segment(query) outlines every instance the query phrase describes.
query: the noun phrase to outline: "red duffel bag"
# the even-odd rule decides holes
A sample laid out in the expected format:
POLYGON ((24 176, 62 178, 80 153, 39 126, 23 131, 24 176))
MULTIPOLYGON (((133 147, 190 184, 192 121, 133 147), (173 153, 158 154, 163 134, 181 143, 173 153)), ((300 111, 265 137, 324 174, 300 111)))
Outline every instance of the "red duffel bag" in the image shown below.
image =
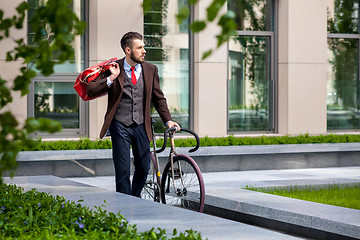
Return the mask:
POLYGON ((102 73, 103 73, 111 67, 117 59, 116 57, 103 62, 97 64, 86 69, 78 75, 74 85, 74 88, 80 97, 85 101, 91 100, 97 98, 106 94, 106 92, 102 93, 95 97, 91 98, 87 96, 87 87, 88 83, 96 78, 102 73))

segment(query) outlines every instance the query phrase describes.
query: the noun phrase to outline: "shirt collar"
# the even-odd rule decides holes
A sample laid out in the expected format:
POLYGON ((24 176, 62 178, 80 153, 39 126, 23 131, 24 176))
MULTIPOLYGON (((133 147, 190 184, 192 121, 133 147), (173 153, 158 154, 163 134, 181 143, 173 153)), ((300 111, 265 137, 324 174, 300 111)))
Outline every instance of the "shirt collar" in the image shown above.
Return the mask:
MULTIPOLYGON (((126 71, 130 71, 131 69, 131 67, 127 62, 125 57, 124 62, 124 70, 126 71)), ((141 64, 137 64, 135 67, 135 71, 138 72, 141 68, 141 64)))

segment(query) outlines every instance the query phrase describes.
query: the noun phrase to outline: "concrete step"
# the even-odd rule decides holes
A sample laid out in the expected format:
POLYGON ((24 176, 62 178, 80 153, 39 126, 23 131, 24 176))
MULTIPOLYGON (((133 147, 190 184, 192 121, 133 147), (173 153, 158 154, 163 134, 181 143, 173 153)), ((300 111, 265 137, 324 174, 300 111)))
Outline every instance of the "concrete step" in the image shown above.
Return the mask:
POLYGON ((296 178, 299 186, 304 182, 315 185, 319 183, 324 184, 338 181, 350 184, 356 182, 360 182, 360 174, 359 167, 346 168, 320 169, 255 171, 219 173, 210 173, 204 174, 206 185, 206 200, 205 213, 224 218, 229 220, 221 220, 214 217, 148 201, 114 192, 113 177, 80 178, 66 179, 50 176, 15 177, 14 179, 5 178, 6 182, 13 183, 28 190, 35 188, 41 191, 61 195, 70 200, 84 199, 84 204, 90 207, 104 205, 104 199, 107 203, 106 210, 114 212, 120 211, 130 222, 138 225, 139 229, 146 230, 152 227, 163 227, 170 233, 174 227, 182 231, 190 228, 200 231, 204 237, 211 239, 292 239, 291 235, 285 235, 275 231, 313 239, 360 239, 360 211, 351 209, 298 200, 257 192, 245 190, 241 188, 245 180, 248 181, 252 175, 254 186, 256 182, 263 186, 284 186, 293 184, 296 178), (268 229, 257 228, 249 225, 261 226, 268 229), (285 180, 290 178, 294 179, 290 183, 285 180), (253 180, 257 172, 257 181, 253 180), (332 175, 336 180, 331 181, 332 175), (267 230, 272 228, 275 232, 267 230), (277 179, 275 182, 270 179, 277 179))
POLYGON ((116 213, 120 212, 131 224, 136 224, 138 231, 146 231, 159 228, 165 229, 170 238, 174 228, 179 232, 183 232, 190 229, 201 233, 203 239, 220 240, 226 239, 231 240, 242 240, 255 239, 278 240, 301 239, 287 234, 258 227, 196 212, 151 201, 146 200, 84 184, 52 176, 30 176, 26 177, 4 178, 5 182, 11 183, 29 190, 35 188, 41 191, 57 195, 62 195, 68 200, 76 201, 83 200, 80 204, 84 205, 95 210, 94 206, 98 207, 103 206, 106 211, 116 213), (106 200, 106 205, 103 201, 106 200))
POLYGON ((360 211, 356 210, 294 199, 241 189, 236 192, 236 197, 232 197, 230 193, 222 197, 206 195, 206 204, 204 212, 216 216, 245 223, 277 230, 304 237, 327 240, 332 239, 360 239, 360 211))
MULTIPOLYGON (((309 186, 317 187, 318 186, 332 184, 342 184, 351 185, 360 182, 360 167, 339 167, 335 168, 318 168, 275 170, 237 171, 203 173, 205 185, 206 201, 205 212, 217 216, 254 225, 289 233, 300 236, 313 239, 355 239, 360 238, 360 211, 351 209, 315 203, 246 190, 243 189, 247 186, 250 186, 268 188, 268 187, 309 186)), ((114 177, 96 177, 92 178, 69 178, 73 181, 77 182, 105 188, 109 190, 115 191, 114 177)))

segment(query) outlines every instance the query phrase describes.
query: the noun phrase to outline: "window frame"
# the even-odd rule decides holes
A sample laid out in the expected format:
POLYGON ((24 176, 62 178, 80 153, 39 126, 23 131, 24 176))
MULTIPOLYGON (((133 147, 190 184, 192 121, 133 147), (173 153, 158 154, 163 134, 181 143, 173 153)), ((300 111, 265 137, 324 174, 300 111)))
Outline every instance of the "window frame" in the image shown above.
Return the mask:
MULTIPOLYGON (((89 103, 84 101, 78 96, 79 102, 79 128, 65 129, 64 128, 59 132, 53 133, 39 132, 37 131, 30 135, 30 136, 34 138, 39 137, 52 138, 56 138, 60 137, 64 138, 74 138, 88 136, 89 132, 89 103)), ((70 82, 75 83, 75 81, 80 72, 75 73, 55 73, 51 75, 46 77, 40 74, 39 74, 34 78, 31 81, 29 85, 29 93, 27 96, 27 117, 35 117, 34 94, 35 94, 34 89, 36 82, 70 82)), ((82 36, 81 36, 84 49, 83 52, 84 69, 89 68, 89 27, 86 27, 82 36)), ((89 24, 89 0, 81 0, 81 7, 84 11, 81 11, 82 17, 81 15, 82 20, 89 24)))
MULTIPOLYGON (((47 133, 40 132, 36 132, 31 135, 34 137, 75 137, 86 136, 88 127, 88 105, 78 96, 79 100, 79 128, 70 128, 68 129, 64 128, 59 132, 51 134, 47 133)), ((74 83, 74 79, 78 76, 77 74, 67 73, 67 74, 64 73, 60 74, 52 74, 51 76, 47 77, 42 76, 38 76, 31 81, 29 88, 31 94, 28 94, 28 117, 35 117, 35 109, 34 102, 35 98, 34 96, 35 92, 34 87, 35 89, 35 83, 40 82, 45 82, 74 83)))
MULTIPOLYGON (((357 45, 358 47, 357 59, 358 63, 357 74, 357 81, 360 88, 360 85, 360 40, 360 34, 339 33, 338 33, 327 33, 327 39, 357 39, 358 41, 357 45)), ((338 129, 329 129, 328 124, 326 124, 326 128, 327 132, 342 132, 355 131, 359 131, 360 129, 360 122, 359 124, 359 128, 354 128, 348 129, 350 128, 338 129)), ((358 103, 360 106, 360 92, 358 95, 358 103)), ((326 119, 327 119, 328 122, 328 116, 326 119)), ((359 17, 359 21, 360 23, 360 19, 359 17)), ((327 88, 327 92, 328 94, 328 90, 327 88)), ((329 80, 328 78, 327 81, 329 80)))
MULTIPOLYGON (((360 1, 358 1, 358 7, 357 16, 358 14, 357 24, 358 30, 357 28, 357 33, 343 33, 339 32, 335 33, 329 32, 328 25, 327 26, 327 40, 332 39, 357 39, 357 49, 358 47, 357 60, 358 64, 357 65, 357 80, 358 88, 360 88, 360 1)), ((340 132, 359 131, 360 129, 360 121, 359 124, 359 128, 354 128, 334 129, 329 129, 328 122, 328 115, 327 113, 326 122, 326 128, 327 132, 340 132)), ((358 97, 357 102, 358 100, 358 105, 360 105, 360 92, 358 92, 358 97)), ((329 6, 330 5, 327 5, 327 11, 329 6)), ((327 83, 328 81, 330 79, 327 79, 327 83)), ((328 90, 327 88, 327 92, 328 94, 328 90)), ((328 105, 327 103, 326 108, 328 105)))
POLYGON ((267 27, 271 26, 272 31, 256 31, 238 30, 234 36, 253 37, 269 37, 270 41, 270 61, 269 98, 269 129, 261 131, 239 131, 229 130, 229 113, 230 97, 229 90, 230 86, 229 82, 231 73, 229 69, 230 60, 229 47, 229 40, 227 43, 227 114, 226 118, 227 126, 226 126, 228 134, 249 134, 276 133, 278 130, 278 106, 278 83, 277 79, 278 73, 277 64, 278 55, 277 51, 278 47, 278 39, 277 35, 278 31, 278 5, 277 0, 271 0, 270 2, 272 5, 272 19, 268 20, 269 16, 266 16, 267 20, 273 22, 267 27))
MULTIPOLYGON (((194 127, 194 73, 194 51, 195 53, 194 46, 194 33, 188 28, 187 27, 188 30, 186 34, 188 35, 188 68, 189 66, 188 73, 188 82, 189 86, 188 91, 188 100, 189 104, 188 109, 188 118, 187 120, 188 124, 188 128, 193 129, 194 127)), ((190 13, 188 19, 188 27, 194 20, 194 5, 188 3, 188 5, 190 9, 190 13)), ((146 35, 144 31, 143 35, 144 39, 148 37, 153 35, 146 35)), ((151 47, 145 46, 145 49, 151 49, 155 47, 151 47)), ((153 60, 146 60, 150 62, 151 62, 156 65, 153 60)), ((180 30, 182 25, 178 25, 179 29, 180 30)), ((179 34, 183 32, 179 31, 179 34)), ((160 130, 161 133, 164 130, 160 130)), ((166 95, 166 92, 163 93, 166 95)), ((156 130, 155 128, 156 133, 158 133, 156 130)), ((145 26, 145 22, 144 20, 144 24, 145 26)), ((157 112, 156 115, 157 117, 157 112)))

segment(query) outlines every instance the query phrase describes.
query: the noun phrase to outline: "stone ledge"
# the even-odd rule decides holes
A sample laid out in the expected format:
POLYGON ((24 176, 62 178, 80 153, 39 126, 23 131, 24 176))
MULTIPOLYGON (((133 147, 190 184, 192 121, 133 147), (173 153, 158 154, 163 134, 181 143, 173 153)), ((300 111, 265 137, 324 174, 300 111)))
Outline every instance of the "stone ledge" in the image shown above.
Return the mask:
POLYGON ((206 195, 206 201, 205 212, 211 214, 229 219, 257 225, 279 230, 307 237, 319 239, 360 239, 360 210, 351 209, 310 202, 306 201, 288 198, 257 192, 241 189, 241 198, 233 198, 226 196, 227 199, 206 195))
POLYGON ((269 145, 252 145, 230 146, 222 146, 202 147, 197 151, 193 153, 194 156, 211 155, 220 155, 224 156, 231 155, 240 155, 244 154, 248 155, 267 154, 273 154, 300 153, 313 153, 336 152, 356 152, 360 151, 360 143, 325 143, 323 144, 291 144, 269 145), (222 151, 225 147, 226 151, 222 151))
MULTIPOLYGON (((269 154, 304 153, 345 152, 360 152, 360 143, 330 143, 328 144, 295 144, 273 145, 257 145, 225 146, 216 146, 200 147, 195 153, 190 153, 188 154, 194 157, 199 156, 211 156, 215 155, 219 156, 238 155, 248 155, 269 154)), ((26 151, 20 152, 17 158, 18 161, 39 160, 65 160, 71 158, 76 160, 87 159, 103 159, 112 158, 112 149, 91 149, 89 150, 63 150, 41 151, 26 151)), ((185 147, 179 147, 181 148, 176 148, 178 152, 182 152, 186 153, 191 148, 185 147)), ((158 155, 161 157, 168 157, 169 150, 167 149, 158 155)))
MULTIPOLYGON (((253 170, 288 169, 310 168, 333 167, 356 166, 360 166, 360 143, 336 143, 332 144, 300 144, 278 145, 258 145, 248 146, 202 147, 196 152, 189 154, 198 164, 202 172, 236 171, 253 170)), ((62 177, 112 176, 114 174, 111 149, 106 149, 102 150, 84 150, 42 151, 35 151, 19 152, 17 159, 19 166, 15 174, 17 176, 50 175, 62 177)), ((160 166, 165 166, 169 150, 167 148, 163 153, 159 154, 160 166)), ((189 148, 177 148, 177 153, 188 153, 189 148)))

